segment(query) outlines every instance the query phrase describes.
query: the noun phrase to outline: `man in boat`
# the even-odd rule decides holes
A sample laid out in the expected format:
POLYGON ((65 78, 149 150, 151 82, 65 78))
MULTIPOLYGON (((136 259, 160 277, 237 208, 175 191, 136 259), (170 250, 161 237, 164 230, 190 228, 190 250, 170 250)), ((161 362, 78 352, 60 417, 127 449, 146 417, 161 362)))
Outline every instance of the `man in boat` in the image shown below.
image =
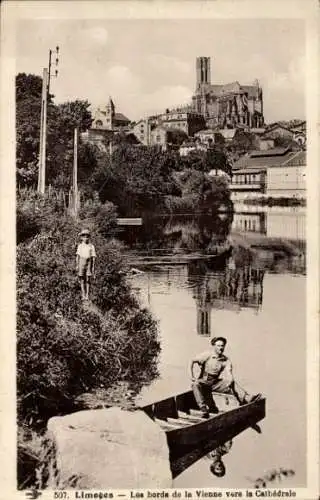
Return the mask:
POLYGON ((202 353, 194 358, 191 362, 190 369, 192 384, 192 388, 195 398, 204 418, 209 418, 209 412, 214 413, 218 413, 218 409, 213 399, 212 392, 234 395, 241 405, 252 402, 261 397, 261 394, 251 396, 245 391, 234 381, 231 362, 224 352, 227 341, 224 337, 215 337, 211 340, 212 350, 202 353), (194 369, 195 364, 199 365, 201 369, 199 378, 195 378, 194 369))

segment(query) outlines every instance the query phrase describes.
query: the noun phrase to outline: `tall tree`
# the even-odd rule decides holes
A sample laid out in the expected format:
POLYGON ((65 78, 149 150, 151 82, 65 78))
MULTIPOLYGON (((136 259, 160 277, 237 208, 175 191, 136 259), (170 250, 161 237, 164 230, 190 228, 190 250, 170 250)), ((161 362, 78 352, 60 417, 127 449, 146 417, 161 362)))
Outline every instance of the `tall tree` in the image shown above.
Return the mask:
MULTIPOLYGON (((54 104, 51 94, 48 99, 47 128, 47 169, 46 173, 47 181, 58 186, 69 186, 71 177, 73 152, 73 132, 76 125, 82 133, 90 127, 92 120, 88 101, 76 100, 58 105, 54 104)), ((42 91, 42 79, 38 76, 30 74, 21 73, 16 76, 16 148, 17 180, 20 185, 31 185, 36 186, 37 179, 40 133, 41 99, 42 91)), ((88 158, 88 152, 83 145, 79 158, 79 162, 88 158)), ((85 168, 89 167, 87 162, 85 168)))

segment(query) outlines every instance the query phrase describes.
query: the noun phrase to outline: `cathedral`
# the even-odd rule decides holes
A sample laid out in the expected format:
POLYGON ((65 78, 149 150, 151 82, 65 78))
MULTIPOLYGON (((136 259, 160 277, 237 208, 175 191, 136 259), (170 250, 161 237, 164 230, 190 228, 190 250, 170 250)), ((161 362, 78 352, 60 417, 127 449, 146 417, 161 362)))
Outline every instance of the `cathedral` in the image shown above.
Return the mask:
POLYGON ((226 84, 211 84, 211 68, 210 57, 197 57, 196 62, 196 90, 192 100, 192 106, 195 112, 203 114, 209 127, 232 128, 241 126, 244 128, 259 128, 264 125, 263 108, 263 93, 258 81, 256 81, 251 85, 241 85, 237 81, 226 84))

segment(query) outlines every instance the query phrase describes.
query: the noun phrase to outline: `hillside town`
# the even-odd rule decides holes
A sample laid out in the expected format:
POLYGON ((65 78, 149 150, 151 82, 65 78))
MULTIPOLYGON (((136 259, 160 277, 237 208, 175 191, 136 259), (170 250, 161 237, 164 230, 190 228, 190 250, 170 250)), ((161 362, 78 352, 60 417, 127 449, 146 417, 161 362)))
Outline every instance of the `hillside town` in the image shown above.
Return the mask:
MULTIPOLYGON (((257 79, 250 85, 242 85, 238 81, 221 84, 211 84, 211 57, 196 57, 196 84, 192 102, 187 105, 165 110, 160 114, 144 117, 136 121, 132 121, 118 110, 112 98, 93 111, 93 120, 90 129, 82 134, 82 140, 96 145, 104 151, 112 150, 118 135, 133 145, 156 148, 162 151, 174 151, 182 157, 203 153, 215 148, 227 150, 232 167, 232 174, 229 178, 232 199, 236 201, 268 197, 277 198, 281 197, 306 199, 306 121, 299 119, 266 123, 264 116, 263 90, 257 79)), ((213 174, 226 175, 225 170, 220 171, 218 166, 213 174)))

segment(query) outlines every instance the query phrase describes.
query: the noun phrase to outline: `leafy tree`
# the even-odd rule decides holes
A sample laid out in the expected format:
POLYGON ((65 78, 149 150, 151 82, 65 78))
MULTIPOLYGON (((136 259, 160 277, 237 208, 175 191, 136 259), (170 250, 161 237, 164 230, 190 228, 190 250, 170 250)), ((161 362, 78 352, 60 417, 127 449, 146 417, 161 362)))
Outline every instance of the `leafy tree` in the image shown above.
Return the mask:
POLYGON ((184 169, 193 169, 202 172, 209 172, 212 170, 221 170, 229 174, 231 173, 231 168, 229 163, 228 158, 225 152, 218 148, 214 147, 204 151, 198 150, 192 151, 185 157, 181 158, 181 162, 184 169))
POLYGON ((92 181, 94 189, 100 192, 101 199, 111 201, 118 207, 121 214, 128 215, 141 214, 141 212, 155 209, 160 210, 162 209, 165 196, 174 192, 175 186, 172 175, 174 162, 173 158, 161 152, 151 148, 130 146, 121 144, 113 153, 112 158, 106 157, 101 160, 98 170, 94 173, 92 181))
MULTIPOLYGON (((73 136, 75 126, 79 127, 79 131, 85 131, 90 127, 92 120, 88 101, 78 100, 57 105, 53 103, 52 94, 48 97, 47 120, 47 151, 46 174, 47 182, 60 187, 69 187, 72 168, 73 152, 73 136)), ((42 79, 35 75, 21 73, 16 76, 16 110, 17 166, 17 180, 20 186, 29 185, 35 187, 37 183, 40 134, 41 101, 42 89, 42 79)), ((79 155, 85 170, 88 170, 88 148, 83 147, 79 155)), ((93 159, 91 154, 90 161, 93 159)))
POLYGON ((244 154, 257 148, 256 138, 254 134, 240 130, 238 130, 231 141, 231 142, 226 148, 227 152, 231 153, 233 159, 236 160, 244 154))
POLYGON ((16 76, 16 149, 17 177, 18 183, 23 185, 36 184, 37 174, 37 166, 39 149, 40 131, 41 100, 42 90, 42 79, 38 76, 21 73, 16 76))
POLYGON ((280 136, 275 137, 274 142, 274 146, 277 147, 281 147, 285 148, 289 147, 295 150, 297 150, 301 149, 301 148, 297 142, 288 137, 283 137, 279 135, 280 136))

